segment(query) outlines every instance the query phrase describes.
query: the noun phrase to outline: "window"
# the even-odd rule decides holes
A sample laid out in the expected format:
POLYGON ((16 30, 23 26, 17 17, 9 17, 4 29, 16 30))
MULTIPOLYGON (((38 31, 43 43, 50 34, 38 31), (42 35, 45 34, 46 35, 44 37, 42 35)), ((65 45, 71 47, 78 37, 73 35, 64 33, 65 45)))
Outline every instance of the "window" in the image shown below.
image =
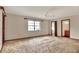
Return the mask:
POLYGON ((40 21, 28 21, 28 31, 39 31, 40 29, 40 21))

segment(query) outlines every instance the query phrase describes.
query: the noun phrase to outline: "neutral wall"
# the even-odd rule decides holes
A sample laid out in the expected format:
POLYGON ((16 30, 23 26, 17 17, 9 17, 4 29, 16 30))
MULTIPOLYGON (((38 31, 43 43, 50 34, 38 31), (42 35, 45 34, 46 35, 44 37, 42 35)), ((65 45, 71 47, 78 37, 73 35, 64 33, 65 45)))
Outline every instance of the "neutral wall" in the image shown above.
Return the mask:
POLYGON ((0 10, 0 49, 1 51, 2 43, 2 10, 0 10))
POLYGON ((22 16, 15 15, 11 14, 7 14, 7 15, 5 23, 5 37, 6 39, 5 40, 17 39, 18 38, 30 37, 34 36, 45 35, 50 33, 50 21, 45 20, 47 21, 40 21, 41 23, 41 30, 40 31, 32 32, 28 32, 27 28, 28 30, 28 26, 27 23, 28 25, 27 21, 29 20, 24 20, 24 17, 22 16))
POLYGON ((57 36, 61 36, 61 20, 58 19, 57 24, 57 36))
MULTIPOLYGON (((51 33, 51 21, 47 21, 46 19, 45 21, 41 21, 41 31, 38 31, 38 32, 28 32, 27 28, 28 26, 27 26, 27 22, 28 20, 24 20, 24 17, 23 16, 18 16, 19 15, 7 14, 6 20, 5 23, 6 25, 5 26, 6 29, 5 29, 5 37, 6 39, 5 40, 16 39, 16 38, 31 37, 31 36, 39 36, 40 35, 50 34, 51 33)), ((70 38, 75 38, 75 39, 79 39, 79 23, 78 22, 79 22, 79 15, 75 15, 75 16, 64 17, 64 18, 61 18, 54 20, 54 21, 57 21, 57 34, 58 36, 61 36, 61 20, 70 19, 70 38)), ((53 21, 53 20, 52 20, 53 21)))
POLYGON ((79 15, 75 16, 74 16, 71 18, 70 27, 71 25, 70 30, 71 28, 70 33, 71 34, 70 37, 72 38, 79 39, 79 15))

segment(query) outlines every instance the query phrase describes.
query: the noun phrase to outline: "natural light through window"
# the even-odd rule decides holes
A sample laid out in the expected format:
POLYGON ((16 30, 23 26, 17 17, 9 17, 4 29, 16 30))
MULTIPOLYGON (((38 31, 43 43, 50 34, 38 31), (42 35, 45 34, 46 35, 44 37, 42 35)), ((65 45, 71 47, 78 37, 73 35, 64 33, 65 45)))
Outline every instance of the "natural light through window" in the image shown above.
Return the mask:
POLYGON ((30 21, 32 20, 28 21, 28 31, 39 31, 40 29, 40 21, 30 21))

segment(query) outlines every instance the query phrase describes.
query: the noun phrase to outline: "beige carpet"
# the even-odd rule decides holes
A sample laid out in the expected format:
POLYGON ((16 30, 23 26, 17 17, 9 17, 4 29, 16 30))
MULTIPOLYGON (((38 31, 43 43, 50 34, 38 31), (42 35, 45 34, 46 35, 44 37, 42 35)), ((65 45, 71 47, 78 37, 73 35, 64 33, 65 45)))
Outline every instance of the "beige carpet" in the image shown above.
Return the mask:
POLYGON ((24 39, 9 41, 5 41, 5 42, 2 49, 2 53, 70 53, 71 52, 72 53, 79 52, 79 41, 78 40, 74 40, 66 38, 62 38, 49 36, 44 36, 46 37, 40 37, 28 39, 24 39))

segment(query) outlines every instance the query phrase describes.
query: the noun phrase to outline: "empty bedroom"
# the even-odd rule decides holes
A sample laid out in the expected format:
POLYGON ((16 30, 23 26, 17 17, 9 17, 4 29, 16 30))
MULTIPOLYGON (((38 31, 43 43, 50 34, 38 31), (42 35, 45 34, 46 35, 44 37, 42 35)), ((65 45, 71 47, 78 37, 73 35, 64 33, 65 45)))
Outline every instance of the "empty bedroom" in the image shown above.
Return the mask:
POLYGON ((3 53, 79 53, 79 7, 77 6, 0 6, 0 52, 3 53))

